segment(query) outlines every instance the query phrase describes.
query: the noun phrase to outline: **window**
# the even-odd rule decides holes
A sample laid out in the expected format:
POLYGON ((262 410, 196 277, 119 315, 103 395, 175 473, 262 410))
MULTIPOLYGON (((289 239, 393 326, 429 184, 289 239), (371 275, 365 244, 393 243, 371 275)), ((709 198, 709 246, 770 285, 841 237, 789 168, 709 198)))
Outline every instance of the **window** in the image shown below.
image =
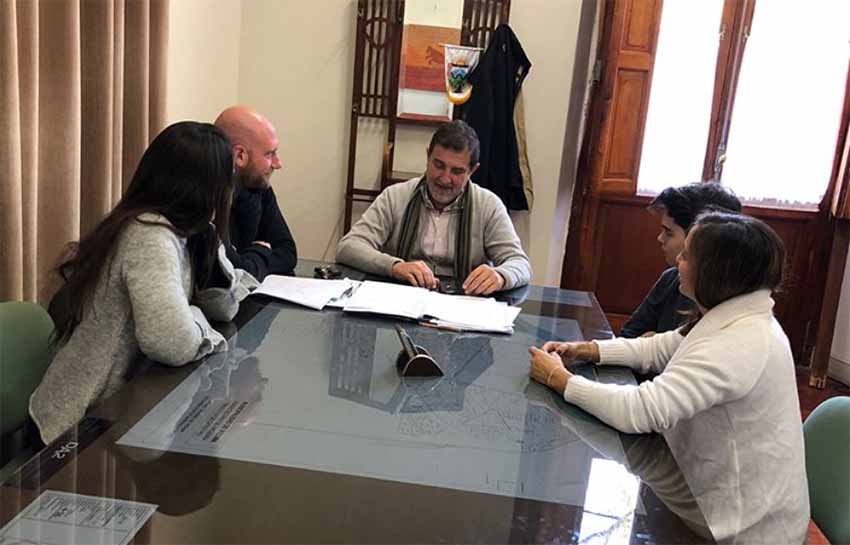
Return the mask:
POLYGON ((663 7, 638 183, 638 192, 653 194, 670 185, 677 185, 700 179, 718 178, 746 201, 757 204, 812 207, 819 203, 829 182, 841 112, 850 44, 850 2, 843 0, 823 0, 810 4, 776 0, 763 0, 754 5, 751 22, 746 17, 747 2, 719 1, 691 2, 667 2, 663 7), (725 76, 726 93, 718 92, 714 74, 725 76), (724 39, 733 50, 727 57, 721 54, 724 39), (713 127, 711 118, 720 120, 713 127))
POLYGON ((653 73, 638 181, 638 191, 655 194, 667 187, 701 180, 703 165, 709 131, 714 83, 714 71, 705 68, 716 63, 718 46, 718 33, 724 0, 702 0, 697 2, 679 1, 666 2, 663 7, 653 73))

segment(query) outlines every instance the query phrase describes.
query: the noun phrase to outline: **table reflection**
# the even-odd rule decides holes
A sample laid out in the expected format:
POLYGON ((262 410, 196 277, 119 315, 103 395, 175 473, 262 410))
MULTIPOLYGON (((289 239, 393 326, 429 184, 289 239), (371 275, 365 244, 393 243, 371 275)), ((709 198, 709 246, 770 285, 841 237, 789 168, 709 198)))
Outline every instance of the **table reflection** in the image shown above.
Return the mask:
MULTIPOLYGON (((317 312, 266 299, 248 298, 234 326, 218 325, 229 339, 229 350, 183 370, 155 366, 135 378, 127 388, 92 413, 113 425, 88 447, 47 472, 31 491, 10 481, 1 488, 0 521, 7 521, 43 488, 156 503, 161 507, 136 542, 186 542, 346 542, 627 543, 710 542, 701 512, 661 436, 623 436, 528 378, 527 346, 551 339, 608 338, 611 331, 593 295, 532 286, 524 289, 514 335, 460 334, 404 323, 415 344, 425 347, 440 363, 446 374, 438 379, 402 379, 395 364, 400 345, 391 319, 330 311, 317 312)), ((576 363, 571 371, 602 382, 633 383, 632 376, 576 363)))

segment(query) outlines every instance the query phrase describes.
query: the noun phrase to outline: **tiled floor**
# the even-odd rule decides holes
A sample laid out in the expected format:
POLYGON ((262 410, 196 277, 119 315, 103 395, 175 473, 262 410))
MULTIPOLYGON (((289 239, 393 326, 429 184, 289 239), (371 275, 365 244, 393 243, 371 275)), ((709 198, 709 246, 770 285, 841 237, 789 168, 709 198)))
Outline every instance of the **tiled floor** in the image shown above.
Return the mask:
POLYGON ((808 386, 809 372, 808 368, 802 367, 797 367, 797 378, 798 392, 801 409, 801 415, 804 420, 814 408, 827 399, 836 396, 850 396, 850 387, 830 378, 825 389, 821 390, 808 386))

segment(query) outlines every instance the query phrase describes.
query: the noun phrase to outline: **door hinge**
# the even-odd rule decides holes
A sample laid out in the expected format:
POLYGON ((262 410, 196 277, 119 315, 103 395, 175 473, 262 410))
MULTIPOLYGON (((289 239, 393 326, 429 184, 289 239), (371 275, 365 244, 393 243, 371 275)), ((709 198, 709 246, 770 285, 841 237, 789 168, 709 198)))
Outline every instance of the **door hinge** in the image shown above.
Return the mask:
POLYGON ((717 153, 714 164, 714 180, 720 181, 722 173, 723 167, 727 159, 726 150, 726 144, 720 144, 717 149, 717 153))
POLYGON ((602 59, 597 59, 593 67, 592 72, 591 83, 597 83, 600 81, 602 74, 602 59))

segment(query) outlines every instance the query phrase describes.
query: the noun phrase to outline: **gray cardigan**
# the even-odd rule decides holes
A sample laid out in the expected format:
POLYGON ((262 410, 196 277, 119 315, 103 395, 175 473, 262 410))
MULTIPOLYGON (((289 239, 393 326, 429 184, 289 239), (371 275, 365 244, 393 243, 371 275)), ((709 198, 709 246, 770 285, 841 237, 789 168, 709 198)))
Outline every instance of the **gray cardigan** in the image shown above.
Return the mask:
POLYGON ((193 294, 192 270, 185 238, 179 237, 167 227, 168 221, 160 215, 145 214, 139 218, 166 225, 148 225, 131 221, 119 237, 110 263, 106 266, 95 291, 91 307, 66 343, 57 352, 40 384, 30 398, 30 414, 38 427, 43 441, 50 443, 82 418, 89 407, 116 392, 126 381, 128 370, 141 354, 163 364, 178 366, 227 348, 225 340, 206 320, 230 321, 238 310, 239 303, 257 283, 250 275, 233 267, 225 256, 223 245, 219 249, 219 263, 231 284, 229 288, 213 288, 193 294))
MULTIPOLYGON (((420 179, 420 177, 386 187, 350 230, 340 241, 337 250, 336 261, 371 274, 390 276, 394 264, 402 261, 397 255, 402 220, 406 206, 420 179)), ((528 284, 532 274, 530 262, 522 247, 503 202, 494 193, 469 181, 473 208, 471 227, 470 263, 473 268, 485 263, 493 266, 505 279, 504 290, 528 284)), ((413 256, 419 256, 423 253, 417 241, 413 249, 413 256)), ((421 214, 427 213, 423 205, 421 214)))

